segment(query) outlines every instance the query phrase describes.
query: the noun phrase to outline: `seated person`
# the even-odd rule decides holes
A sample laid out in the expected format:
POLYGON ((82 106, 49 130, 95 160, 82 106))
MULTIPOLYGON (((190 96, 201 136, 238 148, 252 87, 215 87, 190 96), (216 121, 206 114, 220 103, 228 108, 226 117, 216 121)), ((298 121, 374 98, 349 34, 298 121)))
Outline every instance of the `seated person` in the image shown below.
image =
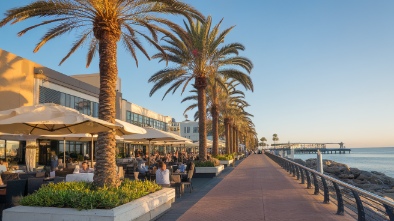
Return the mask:
POLYGON ((93 173, 94 171, 91 167, 90 169, 87 163, 88 162, 83 162, 82 165, 83 166, 79 169, 79 173, 93 173))
POLYGON ((137 157, 136 161, 137 159, 138 168, 138 172, 145 175, 148 170, 147 169, 145 165, 146 160, 145 162, 141 157, 137 157))
POLYGON ((179 170, 181 173, 185 172, 186 168, 186 165, 182 163, 179 165, 179 170))
POLYGON ((159 162, 159 167, 156 172, 156 183, 164 187, 170 187, 170 173, 168 169, 166 169, 166 164, 163 162, 159 162))

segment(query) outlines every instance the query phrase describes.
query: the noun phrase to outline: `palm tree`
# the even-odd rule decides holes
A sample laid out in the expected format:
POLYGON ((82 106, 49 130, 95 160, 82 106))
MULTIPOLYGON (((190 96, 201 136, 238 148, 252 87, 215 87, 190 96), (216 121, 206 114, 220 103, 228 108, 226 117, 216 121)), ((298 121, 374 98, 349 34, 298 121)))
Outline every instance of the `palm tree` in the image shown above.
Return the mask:
MULTIPOLYGON (((45 17, 49 19, 20 31, 17 35, 21 36, 35 28, 50 24, 51 28, 45 33, 34 49, 35 53, 49 41, 71 31, 79 32, 77 39, 65 57, 61 60, 60 65, 83 44, 88 43, 87 66, 89 66, 97 51, 99 58, 100 80, 99 107, 99 118, 112 123, 115 123, 115 90, 118 72, 117 67, 117 44, 120 40, 138 65, 136 50, 140 50, 149 60, 149 56, 138 38, 143 38, 163 52, 158 43, 158 32, 168 35, 172 34, 159 25, 171 26, 174 30, 177 26, 169 20, 157 17, 157 13, 177 14, 194 17, 204 20, 203 16, 196 10, 190 6, 177 0, 67 0, 52 0, 50 1, 36 1, 24 6, 8 10, 5 14, 5 18, 0 23, 0 28, 8 23, 14 24, 28 19, 45 17), (149 31, 149 37, 135 27, 143 27, 149 31)), ((115 133, 112 131, 99 134, 96 152, 96 165, 94 183, 99 186, 119 186, 119 180, 116 174, 115 149, 115 133)))
POLYGON ((251 82, 251 79, 243 74, 238 70, 230 68, 225 70, 222 66, 226 65, 235 65, 240 67, 250 73, 252 65, 248 59, 237 56, 230 57, 242 49, 241 44, 231 44, 220 47, 227 35, 233 27, 231 27, 221 32, 219 30, 222 20, 216 26, 212 27, 212 19, 210 16, 203 22, 192 20, 188 20, 188 25, 185 21, 185 30, 173 29, 178 37, 170 36, 164 39, 168 43, 162 46, 168 55, 161 52, 153 56, 161 61, 167 59, 176 65, 176 67, 163 69, 153 75, 149 80, 155 84, 152 88, 150 94, 151 95, 164 86, 171 84, 171 85, 164 94, 163 99, 169 92, 173 93, 183 84, 182 94, 190 81, 194 80, 194 87, 197 91, 198 100, 199 128, 199 156, 200 160, 206 160, 206 119, 207 115, 206 108, 207 104, 206 91, 209 76, 214 75, 237 79, 241 82, 251 82))
POLYGON ((266 146, 266 143, 264 143, 268 140, 264 137, 260 138, 261 143, 262 141, 262 146, 266 146))
POLYGON ((272 140, 274 141, 274 145, 276 146, 276 141, 279 141, 278 135, 277 134, 273 134, 273 136, 272 140))

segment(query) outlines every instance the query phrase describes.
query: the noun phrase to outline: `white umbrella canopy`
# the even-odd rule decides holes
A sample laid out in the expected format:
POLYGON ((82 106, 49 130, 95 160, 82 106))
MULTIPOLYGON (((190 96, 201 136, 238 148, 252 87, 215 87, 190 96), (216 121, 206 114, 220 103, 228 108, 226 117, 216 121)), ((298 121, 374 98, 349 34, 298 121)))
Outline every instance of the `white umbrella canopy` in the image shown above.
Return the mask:
POLYGON ((40 135, 57 134, 84 133, 94 133, 109 131, 120 127, 116 125, 93 117, 82 114, 76 110, 56 104, 46 103, 47 104, 42 104, 30 106, 25 106, 13 109, 2 111, 0 111, 0 132, 16 134, 40 135))
POLYGON ((131 134, 146 134, 147 132, 144 128, 140 127, 124 121, 117 119, 115 119, 115 124, 120 127, 116 130, 116 134, 119 136, 121 136, 131 134))
POLYGON ((174 134, 149 127, 145 127, 146 133, 144 134, 137 134, 125 135, 123 136, 124 140, 129 141, 139 142, 152 141, 174 141, 187 140, 187 138, 184 138, 175 134, 174 134))

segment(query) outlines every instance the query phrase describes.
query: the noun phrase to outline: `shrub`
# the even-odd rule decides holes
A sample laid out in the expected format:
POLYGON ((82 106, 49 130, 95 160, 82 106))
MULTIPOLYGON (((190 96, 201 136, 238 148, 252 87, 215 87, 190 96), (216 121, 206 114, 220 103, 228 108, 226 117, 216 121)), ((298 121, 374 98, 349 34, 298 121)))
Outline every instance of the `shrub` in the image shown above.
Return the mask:
POLYGON ((230 160, 234 159, 234 156, 231 154, 227 154, 225 155, 218 155, 213 158, 215 158, 219 160, 230 160))
POLYGON ((42 187, 36 192, 21 199, 21 205, 27 206, 48 207, 75 208, 79 210, 86 209, 111 209, 129 202, 161 189, 162 187, 153 182, 147 181, 131 181, 127 179, 124 180, 119 188, 97 188, 92 183, 82 182, 63 182, 55 184, 52 183, 42 187))
POLYGON ((214 158, 209 159, 211 160, 203 161, 196 161, 195 163, 195 167, 210 167, 219 166, 220 164, 219 160, 214 158))

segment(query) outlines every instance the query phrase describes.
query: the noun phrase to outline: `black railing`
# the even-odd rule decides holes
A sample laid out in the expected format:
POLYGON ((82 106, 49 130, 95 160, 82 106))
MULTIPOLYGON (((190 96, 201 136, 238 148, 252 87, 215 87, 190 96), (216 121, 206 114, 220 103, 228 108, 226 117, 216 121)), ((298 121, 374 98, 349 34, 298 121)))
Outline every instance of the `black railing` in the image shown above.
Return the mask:
POLYGON ((358 221, 377 220, 377 221, 386 220, 394 221, 394 202, 367 191, 354 186, 329 176, 320 173, 315 170, 306 167, 292 161, 270 153, 266 151, 266 155, 295 177, 299 180, 301 180, 302 185, 306 183, 307 188, 314 188, 314 194, 322 194, 324 197, 324 203, 329 203, 333 198, 337 206, 337 215, 343 215, 345 211, 345 207, 355 213, 358 221))

